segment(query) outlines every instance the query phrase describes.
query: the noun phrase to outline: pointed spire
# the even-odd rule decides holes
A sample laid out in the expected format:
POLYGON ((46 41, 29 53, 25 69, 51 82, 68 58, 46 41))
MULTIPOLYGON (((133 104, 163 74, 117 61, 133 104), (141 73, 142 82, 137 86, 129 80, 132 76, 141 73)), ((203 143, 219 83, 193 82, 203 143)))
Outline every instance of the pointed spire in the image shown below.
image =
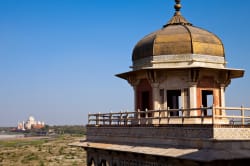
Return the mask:
POLYGON ((167 24, 162 27, 165 27, 169 25, 193 25, 187 21, 181 14, 180 10, 182 6, 181 7, 180 1, 182 0, 175 0, 176 4, 174 6, 175 10, 175 14, 174 15, 167 24))

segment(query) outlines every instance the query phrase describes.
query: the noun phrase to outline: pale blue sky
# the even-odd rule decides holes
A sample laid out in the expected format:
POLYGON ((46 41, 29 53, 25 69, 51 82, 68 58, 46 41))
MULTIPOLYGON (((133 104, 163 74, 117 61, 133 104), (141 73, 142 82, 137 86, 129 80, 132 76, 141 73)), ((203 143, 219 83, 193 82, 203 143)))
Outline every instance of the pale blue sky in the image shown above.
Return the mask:
MULTIPOLYGON (((87 124, 87 112, 101 112, 118 111, 126 109, 133 110, 133 91, 129 84, 125 81, 115 77, 115 74, 128 71, 131 64, 131 53, 134 46, 142 37, 162 27, 174 14, 174 0, 0 0, 0 126, 15 126, 18 121, 26 120, 30 114, 39 120, 42 120, 51 125, 72 124, 87 124)), ((206 29, 216 34, 222 39, 225 46, 228 67, 246 69, 245 78, 233 80, 226 92, 226 101, 228 106, 250 106, 250 90, 249 86, 250 60, 249 45, 250 37, 250 1, 226 0, 182 0, 183 7, 181 11, 185 18, 196 26, 206 29)))

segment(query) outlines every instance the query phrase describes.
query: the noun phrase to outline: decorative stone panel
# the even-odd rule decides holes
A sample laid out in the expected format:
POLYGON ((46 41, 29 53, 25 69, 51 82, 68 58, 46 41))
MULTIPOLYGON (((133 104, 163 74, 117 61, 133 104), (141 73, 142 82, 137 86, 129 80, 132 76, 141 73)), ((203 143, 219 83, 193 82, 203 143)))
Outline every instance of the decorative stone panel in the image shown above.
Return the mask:
POLYGON ((217 139, 235 139, 240 140, 249 139, 250 141, 250 128, 246 127, 242 128, 228 127, 218 127, 214 128, 214 138, 217 139))

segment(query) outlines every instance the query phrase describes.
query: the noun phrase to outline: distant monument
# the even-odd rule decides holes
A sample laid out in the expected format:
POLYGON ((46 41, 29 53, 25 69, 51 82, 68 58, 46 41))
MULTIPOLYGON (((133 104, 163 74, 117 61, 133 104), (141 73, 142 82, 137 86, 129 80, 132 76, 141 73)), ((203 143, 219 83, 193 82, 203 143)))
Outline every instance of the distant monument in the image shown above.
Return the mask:
POLYGON ((27 121, 25 121, 18 123, 17 130, 22 130, 22 131, 34 129, 40 129, 45 127, 45 123, 41 121, 36 121, 34 117, 32 116, 30 116, 27 121))
POLYGON ((192 165, 244 165, 249 164, 250 156, 250 118, 249 114, 250 108, 238 107, 226 107, 225 100, 225 89, 230 83, 232 79, 243 77, 245 70, 237 69, 227 68, 223 43, 216 35, 206 30, 194 26, 183 17, 180 12, 181 7, 180 0, 175 0, 175 13, 168 23, 159 30, 146 36, 138 42, 134 48, 132 56, 133 63, 132 70, 125 73, 118 74, 117 76, 126 80, 133 87, 134 91, 135 111, 129 112, 104 113, 88 114, 87 137, 86 142, 81 142, 75 145, 84 147, 87 152, 87 166, 163 166, 167 165, 171 166, 192 165))

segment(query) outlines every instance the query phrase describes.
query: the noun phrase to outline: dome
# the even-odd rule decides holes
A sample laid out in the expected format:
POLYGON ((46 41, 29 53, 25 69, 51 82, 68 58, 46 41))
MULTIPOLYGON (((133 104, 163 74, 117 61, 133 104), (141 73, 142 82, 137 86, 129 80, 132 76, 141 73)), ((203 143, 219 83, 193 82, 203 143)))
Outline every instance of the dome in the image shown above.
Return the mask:
POLYGON ((31 115, 28 119, 28 121, 32 121, 31 122, 35 121, 35 118, 32 116, 31 115))
POLYGON ((141 59, 146 57, 162 55, 188 54, 200 54, 205 55, 220 56, 224 57, 225 54, 223 44, 217 36, 212 33, 200 28, 190 25, 180 24, 174 25, 167 25, 162 29, 155 32, 145 37, 137 43, 133 51, 132 60, 136 60, 141 59))
POLYGON ((172 19, 161 29, 146 36, 137 43, 133 49, 132 58, 135 68, 140 60, 140 65, 145 63, 147 61, 155 61, 154 58, 158 59, 161 58, 161 62, 159 63, 164 63, 164 60, 168 59, 169 57, 178 55, 178 60, 183 60, 187 59, 187 55, 192 58, 195 55, 200 57, 198 58, 205 62, 208 57, 210 62, 215 64, 219 62, 223 66, 225 63, 224 59, 225 55, 224 48, 222 41, 214 34, 206 30, 194 26, 190 23, 180 14, 180 10, 181 6, 178 0, 175 6, 176 11, 172 19))

